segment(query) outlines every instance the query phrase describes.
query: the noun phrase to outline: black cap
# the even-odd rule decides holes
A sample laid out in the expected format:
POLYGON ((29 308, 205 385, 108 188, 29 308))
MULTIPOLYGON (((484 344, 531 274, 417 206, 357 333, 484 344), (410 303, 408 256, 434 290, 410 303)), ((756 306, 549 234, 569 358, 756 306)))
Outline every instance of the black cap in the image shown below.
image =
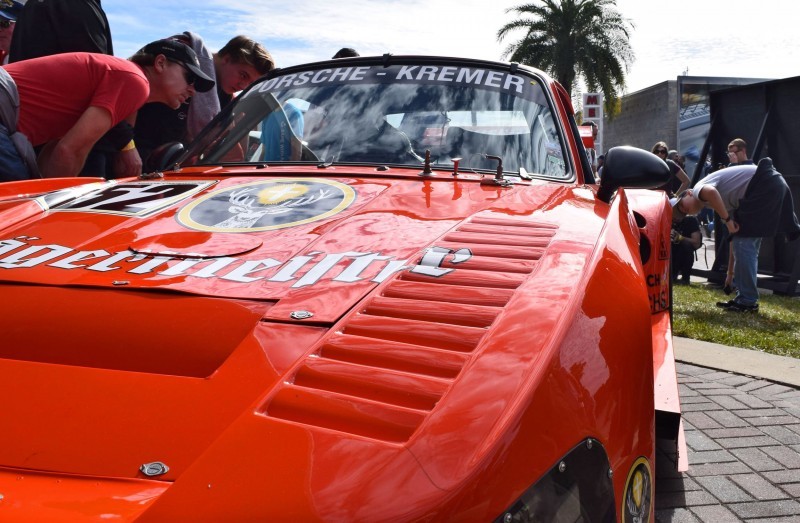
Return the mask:
POLYGON ((215 82, 201 69, 197 55, 190 47, 174 39, 165 39, 152 42, 146 45, 140 52, 152 55, 157 55, 162 54, 168 59, 182 64, 190 71, 194 74, 196 78, 194 84, 195 90, 199 92, 205 92, 211 90, 214 86, 215 82))
POLYGON ((0 10, 0 17, 12 21, 16 21, 23 8, 23 4, 21 2, 14 0, 16 1, 0 1, 0 7, 3 7, 0 10))

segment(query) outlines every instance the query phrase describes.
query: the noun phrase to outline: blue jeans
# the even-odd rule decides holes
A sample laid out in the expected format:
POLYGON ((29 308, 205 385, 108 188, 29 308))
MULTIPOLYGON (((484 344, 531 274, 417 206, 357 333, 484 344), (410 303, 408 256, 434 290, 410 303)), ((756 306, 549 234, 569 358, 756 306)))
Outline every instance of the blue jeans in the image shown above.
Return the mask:
POLYGON ((737 287, 737 294, 736 301, 744 305, 755 305, 758 301, 759 296, 757 288, 757 276, 759 251, 762 239, 759 237, 741 237, 734 235, 732 241, 732 247, 735 261, 734 266, 734 280, 737 287))
POLYGON ((26 165, 20 156, 14 144, 11 140, 5 127, 0 125, 0 182, 22 180, 31 178, 26 165))

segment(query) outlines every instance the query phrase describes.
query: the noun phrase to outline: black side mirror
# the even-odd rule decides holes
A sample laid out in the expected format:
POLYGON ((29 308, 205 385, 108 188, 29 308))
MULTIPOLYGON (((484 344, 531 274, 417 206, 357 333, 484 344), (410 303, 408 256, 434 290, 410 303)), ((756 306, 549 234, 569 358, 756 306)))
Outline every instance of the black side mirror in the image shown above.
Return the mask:
POLYGON ((161 145, 154 149, 147 158, 143 167, 143 173, 160 172, 171 169, 176 166, 177 161, 185 151, 184 145, 179 142, 171 142, 161 145))
POLYGON ((643 188, 650 189, 659 187, 667 183, 670 177, 670 170, 666 163, 655 155, 645 150, 628 146, 618 146, 610 149, 606 154, 598 194, 599 199, 608 203, 616 190, 621 187, 630 188, 643 188))

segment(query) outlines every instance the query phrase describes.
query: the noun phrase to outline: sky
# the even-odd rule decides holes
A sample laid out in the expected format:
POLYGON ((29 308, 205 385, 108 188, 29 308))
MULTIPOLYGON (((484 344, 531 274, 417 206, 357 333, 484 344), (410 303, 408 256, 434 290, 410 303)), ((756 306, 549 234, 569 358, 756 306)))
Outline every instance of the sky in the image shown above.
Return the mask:
MULTIPOLYGON (((526 0, 137 0, 101 0, 111 27, 115 55, 127 57, 148 42, 187 30, 201 34, 210 50, 217 51, 234 35, 245 34, 264 44, 280 67, 327 59, 342 47, 354 47, 361 55, 402 54, 430 54, 500 60, 507 45, 522 36, 520 32, 499 43, 496 37, 498 29, 516 17, 506 9, 524 4, 526 0)), ((797 42, 795 17, 790 14, 783 0, 672 0, 668 2, 648 0, 616 0, 617 10, 634 24, 630 41, 636 57, 628 72, 627 94, 682 75, 765 78, 785 78, 800 75, 800 46, 797 42)))

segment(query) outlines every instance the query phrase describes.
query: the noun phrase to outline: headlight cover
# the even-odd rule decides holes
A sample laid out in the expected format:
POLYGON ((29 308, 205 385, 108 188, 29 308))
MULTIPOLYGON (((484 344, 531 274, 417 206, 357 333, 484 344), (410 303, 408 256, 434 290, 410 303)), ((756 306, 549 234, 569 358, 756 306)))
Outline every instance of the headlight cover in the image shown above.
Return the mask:
POLYGON ((583 522, 587 523, 602 522, 616 522, 616 516, 613 486, 608 458, 604 447, 596 440, 590 438, 583 441, 575 447, 560 460, 541 478, 521 495, 515 503, 495 519, 495 523, 552 522, 583 522))

